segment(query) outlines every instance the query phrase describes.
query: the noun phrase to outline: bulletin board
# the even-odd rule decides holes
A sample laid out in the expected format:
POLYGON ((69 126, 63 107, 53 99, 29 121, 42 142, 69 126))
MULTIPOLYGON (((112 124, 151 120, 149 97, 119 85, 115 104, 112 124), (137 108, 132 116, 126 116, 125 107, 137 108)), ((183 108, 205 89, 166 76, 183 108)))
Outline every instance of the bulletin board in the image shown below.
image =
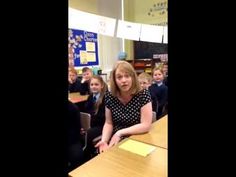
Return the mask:
POLYGON ((86 66, 98 65, 99 64, 98 55, 98 51, 97 34, 95 33, 81 30, 73 29, 69 29, 68 40, 68 50, 69 60, 73 60, 74 65, 75 67, 86 66))

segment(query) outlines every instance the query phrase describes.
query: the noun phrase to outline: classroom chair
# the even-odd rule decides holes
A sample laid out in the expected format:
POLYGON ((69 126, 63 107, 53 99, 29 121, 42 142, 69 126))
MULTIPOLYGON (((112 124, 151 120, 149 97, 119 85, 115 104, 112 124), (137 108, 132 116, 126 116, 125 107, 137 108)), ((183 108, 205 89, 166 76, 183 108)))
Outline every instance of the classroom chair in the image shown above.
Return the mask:
POLYGON ((154 110, 152 113, 152 123, 156 121, 157 120, 156 117, 156 112, 154 110))
MULTIPOLYGON (((83 148, 83 150, 85 150, 87 146, 87 130, 91 128, 90 123, 91 125, 91 115, 89 113, 81 112, 80 113, 80 119, 81 129, 82 127, 85 131, 85 136, 84 138, 85 142, 83 148)), ((93 139, 93 144, 95 144, 99 141, 100 141, 102 136, 101 135, 93 139)))

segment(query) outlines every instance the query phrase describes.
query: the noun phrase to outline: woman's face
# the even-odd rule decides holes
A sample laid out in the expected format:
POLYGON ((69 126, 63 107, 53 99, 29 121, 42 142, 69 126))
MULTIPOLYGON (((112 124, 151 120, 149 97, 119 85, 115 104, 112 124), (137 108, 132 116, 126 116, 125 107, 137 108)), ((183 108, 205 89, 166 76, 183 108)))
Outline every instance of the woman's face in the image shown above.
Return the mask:
POLYGON ((98 79, 92 78, 90 82, 90 91, 93 93, 100 93, 103 87, 102 86, 102 85, 98 79))
POLYGON ((120 90, 120 92, 128 92, 130 89, 132 85, 132 78, 129 73, 126 72, 117 68, 116 72, 115 73, 115 80, 117 85, 120 90))

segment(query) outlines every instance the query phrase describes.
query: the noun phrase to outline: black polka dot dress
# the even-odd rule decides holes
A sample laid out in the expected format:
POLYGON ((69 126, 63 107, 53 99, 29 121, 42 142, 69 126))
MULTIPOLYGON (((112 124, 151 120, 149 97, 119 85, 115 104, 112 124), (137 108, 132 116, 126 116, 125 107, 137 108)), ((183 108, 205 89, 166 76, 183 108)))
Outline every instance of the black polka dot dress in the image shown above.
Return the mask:
POLYGON ((112 115, 113 127, 114 133, 119 130, 125 128, 132 126, 141 122, 141 108, 148 103, 151 102, 151 96, 149 91, 145 89, 138 93, 125 105, 122 103, 120 101, 117 97, 115 97, 109 92, 106 93, 105 98, 105 104, 107 108, 111 110, 112 115))

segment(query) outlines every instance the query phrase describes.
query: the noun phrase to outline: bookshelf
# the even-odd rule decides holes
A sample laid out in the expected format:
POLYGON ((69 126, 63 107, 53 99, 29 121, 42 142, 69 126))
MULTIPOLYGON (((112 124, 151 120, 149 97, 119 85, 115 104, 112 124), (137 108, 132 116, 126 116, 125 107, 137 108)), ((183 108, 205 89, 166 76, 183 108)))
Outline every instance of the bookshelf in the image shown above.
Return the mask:
POLYGON ((153 69, 160 60, 159 58, 155 59, 147 58, 143 58, 145 59, 139 59, 129 60, 125 60, 130 63, 131 63, 135 70, 137 74, 139 74, 143 72, 148 72, 146 73, 152 74, 152 71, 153 69))

